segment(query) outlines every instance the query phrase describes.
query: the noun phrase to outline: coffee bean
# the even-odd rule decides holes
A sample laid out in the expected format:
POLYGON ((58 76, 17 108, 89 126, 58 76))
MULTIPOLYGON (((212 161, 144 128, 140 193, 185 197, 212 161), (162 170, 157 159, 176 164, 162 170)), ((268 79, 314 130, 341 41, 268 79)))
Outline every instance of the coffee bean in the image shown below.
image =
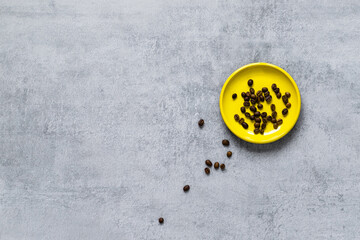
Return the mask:
POLYGON ((250 120, 254 120, 255 118, 254 114, 253 116, 252 114, 250 117, 250 120))
POLYGON ((190 190, 190 186, 189 185, 185 185, 183 188, 183 191, 186 192, 190 190))
POLYGON ((236 114, 235 113, 234 118, 236 121, 239 121, 239 116, 240 115, 236 114))
POLYGON ((210 169, 206 167, 204 170, 207 175, 211 174, 210 173, 210 169))
POLYGON ((268 91, 268 88, 267 87, 263 87, 262 89, 262 93, 263 91, 264 93, 268 91))
POLYGON ((262 95, 262 91, 260 90, 255 94, 258 96, 262 95))
POLYGON ((199 127, 202 127, 204 124, 204 120, 202 119, 200 119, 198 123, 199 127))
POLYGON ((278 124, 276 123, 273 124, 274 129, 277 129, 278 128, 278 124))
POLYGON ((250 113, 246 112, 245 115, 248 119, 249 118, 251 117, 250 113))
POLYGON ((241 95, 244 99, 246 96, 245 92, 242 92, 241 95))
POLYGON ((222 144, 225 146, 229 146, 230 143, 229 140, 225 139, 223 141, 222 139, 222 144))
POLYGON ((252 99, 256 99, 256 95, 255 94, 251 94, 250 97, 252 99))
POLYGON ((214 168, 217 169, 219 168, 219 162, 215 162, 214 164, 214 168))
POLYGON ((256 102, 256 99, 252 99, 249 101, 253 104, 256 104, 257 100, 256 102))
POLYGON ((270 95, 270 92, 268 91, 264 93, 265 98, 270 95))
POLYGON ((272 118, 271 122, 274 123, 276 123, 276 119, 274 118, 272 118))
POLYGON ((232 152, 230 151, 227 152, 227 157, 230 158, 232 156, 232 152))
POLYGON ((273 90, 277 88, 277 86, 274 82, 274 84, 271 85, 273 86, 271 86, 273 90))
POLYGON ((283 120, 279 118, 277 121, 277 124, 280 125, 283 123, 283 120))
POLYGON ((224 170, 225 168, 225 164, 221 164, 220 166, 221 170, 224 170))
POLYGON ((237 98, 237 94, 235 92, 232 96, 233 99, 235 100, 237 98))
POLYGON ((288 99, 285 94, 284 96, 283 94, 282 99, 284 103, 284 104, 288 103, 288 99))
POLYGON ((260 129, 260 134, 264 135, 262 134, 264 134, 264 129, 260 129))
POLYGON ((262 109, 263 107, 264 106, 260 103, 257 105, 258 109, 262 109))
POLYGON ((246 101, 242 104, 245 106, 250 106, 250 103, 247 101, 246 101))
POLYGON ((288 108, 287 110, 286 108, 282 110, 282 113, 284 116, 288 114, 288 108))
POLYGON ((259 128, 260 127, 260 123, 257 123, 257 121, 254 125, 255 128, 259 128))
POLYGON ((255 90, 252 88, 250 88, 250 93, 253 94, 255 93, 255 90))
POLYGON ((270 103, 272 99, 271 95, 270 95, 266 97, 266 102, 269 103, 270 103))
POLYGON ((290 108, 291 107, 291 103, 289 101, 286 105, 287 108, 290 108))
POLYGON ((246 110, 245 107, 241 107, 240 109, 242 113, 245 113, 246 110))
POLYGON ((285 92, 286 97, 289 98, 291 97, 291 94, 289 92, 285 92))
POLYGON ((264 102, 265 99, 263 95, 262 95, 260 96, 259 97, 260 101, 263 102, 264 102))
POLYGON ((280 92, 280 89, 278 88, 274 88, 276 89, 273 89, 276 94, 280 92))
POLYGON ((267 118, 268 121, 271 121, 272 120, 272 116, 270 115, 268 115, 267 118))
POLYGON ((243 122, 242 125, 244 129, 248 129, 248 124, 245 122, 243 122))
POLYGON ((265 129, 266 128, 266 124, 264 122, 261 126, 262 129, 265 129))
POLYGON ((277 112, 275 111, 272 112, 272 117, 275 118, 276 118, 277 114, 277 112))
POLYGON ((252 86, 253 85, 253 81, 254 80, 250 79, 248 81, 248 86, 252 86))
POLYGON ((241 124, 244 122, 244 118, 241 118, 239 121, 240 125, 241 124))
POLYGON ((255 117, 259 117, 260 116, 260 112, 256 111, 254 114, 255 117))
POLYGON ((250 106, 250 111, 255 112, 256 111, 256 107, 252 106, 250 106))
POLYGON ((266 112, 262 112, 261 115, 262 118, 266 118, 267 114, 266 112))
POLYGON ((212 166, 212 162, 210 160, 206 160, 205 163, 207 166, 211 167, 212 166))
POLYGON ((161 216, 158 220, 160 224, 163 224, 164 220, 161 216))
POLYGON ((246 96, 249 97, 250 97, 251 94, 248 92, 246 92, 246 96))
POLYGON ((271 104, 271 110, 274 111, 275 111, 276 107, 274 104, 271 104))
POLYGON ((265 118, 262 119, 263 123, 267 124, 265 123, 267 123, 267 119, 265 118))
POLYGON ((261 119, 259 118, 255 118, 255 122, 256 122, 260 123, 261 121, 261 119))
POLYGON ((281 97, 281 93, 279 91, 276 95, 279 100, 281 97))
POLYGON ((257 134, 261 131, 257 128, 255 128, 254 131, 255 134, 257 134))
POLYGON ((250 97, 247 97, 247 95, 244 99, 244 101, 250 101, 250 97))

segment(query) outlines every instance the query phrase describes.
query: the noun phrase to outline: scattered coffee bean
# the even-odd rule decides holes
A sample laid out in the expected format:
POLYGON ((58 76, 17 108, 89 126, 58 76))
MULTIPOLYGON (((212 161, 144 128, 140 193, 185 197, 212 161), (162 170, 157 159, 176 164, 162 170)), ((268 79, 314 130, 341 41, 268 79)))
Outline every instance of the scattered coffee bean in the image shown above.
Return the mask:
POLYGON ((267 87, 263 87, 262 89, 262 93, 263 91, 264 93, 268 91, 268 88, 267 87))
POLYGON ((281 93, 279 91, 276 95, 279 100, 281 97, 281 93))
POLYGON ((276 119, 274 118, 272 118, 271 122, 274 123, 276 123, 276 119))
POLYGON ((246 96, 245 92, 242 92, 241 95, 244 99, 246 96))
POLYGON ((276 123, 273 124, 274 129, 277 129, 278 128, 278 124, 276 123))
POLYGON ((250 88, 250 93, 253 94, 255 93, 255 90, 252 88, 250 88))
POLYGON ((272 120, 272 116, 270 115, 268 115, 267 118, 268 121, 271 121, 272 120))
POLYGON ((241 107, 240 109, 242 113, 245 113, 246 110, 245 107, 241 107))
POLYGON ((250 106, 250 103, 247 101, 246 101, 242 104, 245 106, 250 106))
POLYGON ((291 103, 289 101, 286 105, 287 108, 290 108, 291 107, 291 103))
POLYGON ((236 114, 235 113, 234 118, 236 121, 239 121, 239 116, 240 115, 236 114))
POLYGON ((207 166, 211 167, 212 166, 212 162, 210 160, 206 160, 205 163, 207 166))
POLYGON ((266 128, 266 124, 264 122, 261 126, 262 129, 265 129, 266 128))
POLYGON ((248 124, 245 122, 243 122, 242 125, 244 129, 247 129, 248 128, 248 124))
POLYGON ((288 103, 288 99, 285 94, 284 96, 283 94, 282 99, 284 103, 284 104, 288 103))
POLYGON ((264 129, 260 129, 260 134, 264 135, 262 134, 264 134, 264 129))
POLYGON ((253 85, 253 81, 254 80, 250 79, 248 81, 248 86, 252 86, 253 85))
POLYGON ((202 119, 200 119, 198 123, 199 127, 202 127, 204 124, 204 120, 202 119))
POLYGON ((219 162, 215 162, 214 164, 214 168, 217 169, 219 168, 219 162))
POLYGON ((225 146, 229 146, 230 143, 229 140, 225 139, 223 141, 222 139, 222 144, 225 146))
POLYGON ((224 170, 225 168, 225 164, 221 164, 220 166, 221 170, 224 170))
POLYGON ((273 86, 271 86, 273 90, 277 88, 277 86, 274 82, 274 84, 271 85, 273 86))
POLYGON ((258 96, 262 95, 262 91, 260 90, 255 94, 258 96))
POLYGON ((227 152, 227 157, 230 158, 232 156, 232 152, 230 151, 227 152))
POLYGON ((256 111, 254 114, 255 117, 259 117, 261 115, 260 112, 256 111))
POLYGON ((246 92, 246 96, 249 97, 250 97, 251 94, 248 92, 246 92))
POLYGON ((206 167, 204 170, 207 175, 211 174, 210 173, 210 169, 206 167))
POLYGON ((261 131, 257 128, 255 128, 254 131, 255 134, 257 134, 261 131))
POLYGON ((289 92, 285 92, 286 97, 289 98, 291 97, 291 94, 289 92))
POLYGON ((271 104, 271 110, 274 111, 275 111, 276 107, 274 104, 271 104))
POLYGON ((254 125, 255 128, 260 128, 260 123, 257 123, 257 121, 254 125))
POLYGON ((257 100, 256 102, 256 99, 252 99, 249 101, 253 104, 256 104, 257 100))
POLYGON ((271 95, 270 95, 266 97, 266 102, 269 103, 270 103, 272 99, 271 95))
POLYGON ((277 112, 275 111, 272 112, 272 117, 275 118, 276 118, 277 114, 277 112))
POLYGON ((262 119, 263 123, 267 124, 265 123, 267 123, 267 119, 265 118, 262 119))
POLYGON ((282 110, 282 113, 284 116, 288 114, 288 108, 287 110, 286 108, 282 110))
POLYGON ((246 112, 245 115, 248 119, 249 118, 251 117, 250 113, 246 112))
POLYGON ((279 88, 274 88, 276 89, 273 89, 276 94, 277 94, 281 91, 280 90, 279 88))
POLYGON ((244 101, 250 101, 250 97, 247 97, 247 95, 244 99, 244 101))
POLYGON ((263 107, 264 106, 260 103, 257 105, 258 109, 262 109, 263 107))
POLYGON ((254 120, 255 118, 254 114, 253 116, 252 114, 250 117, 250 120, 254 120))
POLYGON ((280 125, 283 123, 283 120, 279 118, 277 121, 277 124, 280 125))
POLYGON ((235 100, 237 98, 237 94, 235 92, 232 96, 233 99, 235 100))
POLYGON ((262 118, 266 118, 267 114, 266 112, 262 112, 261 115, 262 118))
POLYGON ((252 99, 256 99, 256 95, 255 94, 251 94, 250 97, 252 99))
POLYGON ((160 224, 163 224, 164 220, 161 216, 158 220, 160 224))
POLYGON ((260 123, 261 121, 261 119, 259 118, 255 118, 255 122, 256 122, 260 123))
POLYGON ((190 186, 189 185, 185 185, 183 188, 183 191, 186 192, 190 190, 190 186))
POLYGON ((244 118, 241 118, 239 121, 240 125, 241 124, 244 122, 244 118))
POLYGON ((256 111, 256 107, 252 106, 250 106, 250 111, 255 112, 256 111))
POLYGON ((264 93, 265 98, 266 97, 270 95, 269 91, 268 91, 264 93))
POLYGON ((265 99, 263 95, 262 95, 260 96, 259 97, 260 101, 263 102, 264 102, 265 99))

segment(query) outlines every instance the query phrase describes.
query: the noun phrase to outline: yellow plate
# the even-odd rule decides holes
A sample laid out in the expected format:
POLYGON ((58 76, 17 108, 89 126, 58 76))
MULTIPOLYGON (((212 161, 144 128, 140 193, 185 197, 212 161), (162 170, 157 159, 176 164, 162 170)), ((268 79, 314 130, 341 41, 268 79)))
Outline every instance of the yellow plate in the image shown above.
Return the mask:
MULTIPOLYGON (((223 119, 228 128, 238 137, 246 141, 259 144, 269 143, 278 140, 287 134, 294 126, 299 116, 301 107, 301 99, 299 90, 295 82, 287 72, 279 67, 268 63, 253 63, 244 66, 232 73, 223 86, 220 96, 220 111, 223 119), (245 116, 240 110, 244 101, 240 93, 249 91, 249 87, 247 83, 249 79, 253 79, 253 88, 255 89, 255 93, 263 87, 268 87, 272 100, 269 105, 266 101, 262 102, 264 108, 259 112, 264 112, 271 113, 270 105, 275 103, 277 114, 277 118, 283 119, 283 124, 276 129, 273 128, 273 124, 268 123, 265 129, 264 135, 258 134, 254 134, 254 122, 247 118, 245 116), (274 82, 277 86, 283 96, 286 92, 290 92, 291 96, 289 99, 291 106, 288 113, 285 117, 282 114, 282 110, 286 108, 281 98, 279 100, 271 87, 274 82), (249 126, 246 130, 233 118, 236 113, 247 122, 249 126), (234 101, 232 97, 233 93, 237 93, 237 97, 234 101)), ((247 106, 246 111, 252 113, 247 106)))

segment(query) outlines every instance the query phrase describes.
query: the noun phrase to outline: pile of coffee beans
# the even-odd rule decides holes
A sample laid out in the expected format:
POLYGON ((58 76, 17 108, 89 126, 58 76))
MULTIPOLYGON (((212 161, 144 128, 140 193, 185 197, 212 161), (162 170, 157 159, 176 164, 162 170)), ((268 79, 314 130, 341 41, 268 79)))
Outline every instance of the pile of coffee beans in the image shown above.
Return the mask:
MULTIPOLYGON (((245 119, 242 117, 238 114, 235 114, 234 117, 235 121, 239 123, 244 129, 248 129, 249 127, 248 123, 244 120, 248 118, 248 122, 250 121, 254 121, 254 134, 264 134, 266 128, 271 122, 275 130, 283 123, 282 119, 278 117, 275 104, 272 101, 272 96, 267 87, 263 87, 257 91, 253 88, 254 82, 253 78, 248 80, 249 91, 240 93, 242 98, 243 98, 243 102, 240 108, 240 112, 245 116, 245 119), (262 111, 264 102, 270 104, 271 113, 266 112, 262 111), (249 109, 249 112, 246 110, 249 109)), ((271 88, 278 99, 281 98, 285 106, 281 111, 283 117, 286 117, 289 111, 288 109, 291 107, 291 103, 289 101, 291 94, 287 91, 283 96, 280 91, 280 90, 274 82, 271 86, 271 88)), ((235 101, 238 94, 234 93, 232 97, 235 101)), ((228 157, 231 157, 231 151, 228 155, 228 157)))

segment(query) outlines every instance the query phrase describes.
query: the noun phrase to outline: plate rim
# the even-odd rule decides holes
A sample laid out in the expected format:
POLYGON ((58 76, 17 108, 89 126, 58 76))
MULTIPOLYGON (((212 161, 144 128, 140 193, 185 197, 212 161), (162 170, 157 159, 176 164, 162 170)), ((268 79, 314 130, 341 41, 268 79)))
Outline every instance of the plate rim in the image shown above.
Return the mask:
POLYGON ((293 128, 297 122, 301 111, 301 97, 300 92, 296 83, 289 73, 288 73, 283 69, 273 64, 262 62, 255 62, 257 63, 253 63, 247 64, 241 67, 236 70, 228 77, 223 86, 221 92, 219 102, 220 112, 223 120, 228 129, 235 135, 244 141, 256 144, 264 144, 274 142, 280 139, 288 134, 293 128), (227 123, 226 119, 224 116, 222 104, 224 92, 228 84, 238 72, 242 71, 245 69, 254 66, 268 66, 274 68, 278 70, 287 76, 288 78, 295 87, 296 95, 298 96, 299 100, 299 107, 297 112, 296 119, 291 127, 286 131, 282 134, 278 135, 273 138, 265 140, 260 141, 258 140, 249 139, 245 138, 238 134, 232 131, 227 123))

